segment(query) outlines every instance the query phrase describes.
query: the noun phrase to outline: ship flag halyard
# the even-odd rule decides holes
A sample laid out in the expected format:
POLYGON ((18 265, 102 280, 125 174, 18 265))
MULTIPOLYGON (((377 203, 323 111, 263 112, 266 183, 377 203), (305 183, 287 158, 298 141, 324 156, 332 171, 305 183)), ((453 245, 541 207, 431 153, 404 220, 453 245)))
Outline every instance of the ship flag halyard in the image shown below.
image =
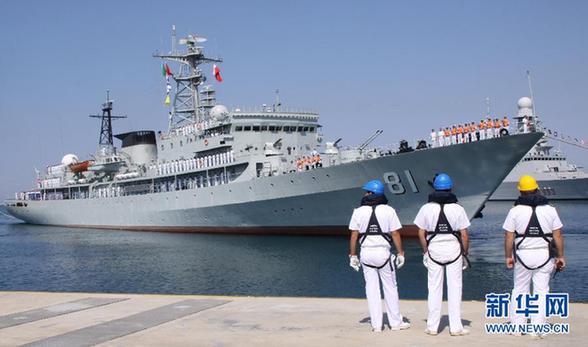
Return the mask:
POLYGON ((172 88, 170 84, 170 76, 174 76, 168 64, 164 63, 162 66, 162 73, 163 75, 166 79, 166 95, 164 101, 165 106, 169 106, 171 103, 170 93, 172 88))

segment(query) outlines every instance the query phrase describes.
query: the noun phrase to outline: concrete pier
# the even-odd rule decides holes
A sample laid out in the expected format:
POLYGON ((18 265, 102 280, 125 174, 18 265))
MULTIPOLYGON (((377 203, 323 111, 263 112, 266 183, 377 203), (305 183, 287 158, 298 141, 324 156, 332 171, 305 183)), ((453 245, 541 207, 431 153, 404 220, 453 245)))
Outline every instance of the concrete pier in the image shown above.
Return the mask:
POLYGON ((413 324, 409 330, 393 331, 386 329, 380 333, 371 332, 365 299, 203 296, 189 295, 155 295, 78 293, 0 292, 0 346, 191 346, 437 346, 513 346, 585 346, 588 342, 588 304, 571 303, 569 319, 552 319, 551 322, 566 322, 570 324, 570 335, 550 335, 539 341, 528 336, 487 335, 483 324, 492 322, 484 317, 484 302, 465 301, 462 308, 464 323, 470 327, 471 335, 460 337, 450 337, 446 315, 442 320, 439 336, 425 335, 426 301, 401 301, 401 312, 413 324))

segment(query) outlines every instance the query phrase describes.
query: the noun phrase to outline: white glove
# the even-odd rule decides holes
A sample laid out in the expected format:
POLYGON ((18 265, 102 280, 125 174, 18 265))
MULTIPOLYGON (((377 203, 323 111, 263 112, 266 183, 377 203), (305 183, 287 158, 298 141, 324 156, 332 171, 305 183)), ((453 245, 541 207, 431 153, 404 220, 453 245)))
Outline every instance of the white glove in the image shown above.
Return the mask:
POLYGON ((428 253, 424 253, 426 254, 423 254, 423 264, 428 270, 428 259, 429 261, 428 253))
POLYGON ((462 271, 467 269, 469 265, 469 262, 466 257, 462 256, 462 271))
POLYGON ((405 257, 402 255, 397 255, 395 261, 396 268, 398 269, 402 268, 405 262, 405 257))
POLYGON ((349 261, 349 266, 353 268, 355 271, 359 271, 361 264, 357 255, 352 255, 349 257, 350 263, 349 261))

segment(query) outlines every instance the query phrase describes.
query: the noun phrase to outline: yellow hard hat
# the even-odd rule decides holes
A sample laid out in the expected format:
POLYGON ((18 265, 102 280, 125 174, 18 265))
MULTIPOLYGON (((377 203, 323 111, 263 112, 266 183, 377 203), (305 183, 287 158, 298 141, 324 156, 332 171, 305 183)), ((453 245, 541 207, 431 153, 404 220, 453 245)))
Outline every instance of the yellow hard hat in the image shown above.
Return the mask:
POLYGON ((538 189, 539 187, 536 181, 532 176, 528 175, 523 175, 519 180, 518 187, 517 187, 519 191, 532 191, 538 189))

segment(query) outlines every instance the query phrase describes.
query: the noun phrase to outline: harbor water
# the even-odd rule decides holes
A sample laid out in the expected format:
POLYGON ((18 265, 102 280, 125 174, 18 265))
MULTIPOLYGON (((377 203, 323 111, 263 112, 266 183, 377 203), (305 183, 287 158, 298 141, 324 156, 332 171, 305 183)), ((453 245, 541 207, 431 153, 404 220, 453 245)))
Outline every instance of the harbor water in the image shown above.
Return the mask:
MULTIPOLYGON (((363 277, 348 266, 348 239, 344 237, 186 234, 147 232, 134 232, 67 228, 27 225, 13 219, 0 209, 0 290, 144 293, 278 296, 364 297, 363 277)), ((512 202, 493 202, 486 205, 483 218, 472 221, 470 259, 473 267, 464 274, 464 300, 482 300, 487 292, 509 292, 512 287, 512 271, 507 270, 504 265, 502 222, 512 202)), ((564 226, 567 268, 552 281, 552 291, 568 292, 573 302, 588 302, 588 225, 584 219, 588 214, 588 202, 559 202, 553 204, 558 207, 564 226)), ((426 271, 422 264, 422 256, 417 240, 405 239, 406 265, 398 271, 400 296, 404 299, 426 299, 426 271)))

